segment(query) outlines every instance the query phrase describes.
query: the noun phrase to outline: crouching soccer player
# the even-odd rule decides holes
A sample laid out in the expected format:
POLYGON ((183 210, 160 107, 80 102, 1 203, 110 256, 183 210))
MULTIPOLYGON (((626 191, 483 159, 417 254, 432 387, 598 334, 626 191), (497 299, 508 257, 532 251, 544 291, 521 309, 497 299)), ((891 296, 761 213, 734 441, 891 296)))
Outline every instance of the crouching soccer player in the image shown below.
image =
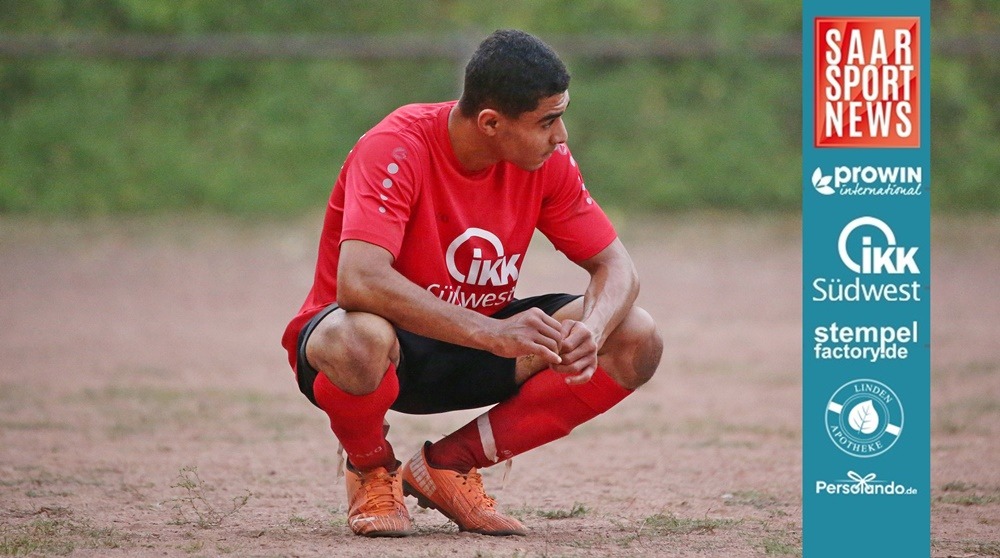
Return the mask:
POLYGON ((517 30, 500 30, 485 39, 467 64, 463 92, 459 101, 408 105, 395 110, 362 137, 346 159, 330 197, 321 237, 313 287, 282 338, 301 391, 326 414, 347 455, 348 524, 357 535, 404 536, 413 531, 403 495, 416 496, 419 505, 439 510, 462 530, 491 535, 526 534, 521 522, 499 512, 484 489, 479 470, 557 439, 620 402, 655 373, 663 346, 652 317, 634 304, 639 289, 635 267, 610 222, 586 188, 570 149, 562 117, 569 104, 569 75, 559 57, 539 39, 517 30), (519 273, 535 228, 591 276, 584 295, 552 294, 520 299, 513 297, 519 273), (494 407, 455 432, 423 447, 404 464, 397 459, 382 429, 389 408, 402 413, 427 414, 489 406, 494 407))

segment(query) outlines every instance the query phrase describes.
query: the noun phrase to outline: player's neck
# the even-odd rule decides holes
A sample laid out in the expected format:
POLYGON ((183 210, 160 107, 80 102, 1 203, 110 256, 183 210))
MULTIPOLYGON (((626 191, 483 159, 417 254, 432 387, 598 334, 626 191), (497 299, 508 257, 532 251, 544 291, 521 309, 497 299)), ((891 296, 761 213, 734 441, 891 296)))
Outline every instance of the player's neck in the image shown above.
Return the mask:
POLYGON ((472 173, 481 171, 499 162, 499 158, 495 156, 488 143, 477 129, 474 121, 462 116, 456 104, 451 110, 448 120, 448 132, 454 154, 465 171, 472 173))

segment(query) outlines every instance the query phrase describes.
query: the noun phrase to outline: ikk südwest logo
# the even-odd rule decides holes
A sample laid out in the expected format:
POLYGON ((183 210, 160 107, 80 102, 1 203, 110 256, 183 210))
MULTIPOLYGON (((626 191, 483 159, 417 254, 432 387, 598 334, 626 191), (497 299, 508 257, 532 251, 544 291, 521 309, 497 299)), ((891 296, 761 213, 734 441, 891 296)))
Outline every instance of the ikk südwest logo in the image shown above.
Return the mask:
POLYGON ((920 148, 920 85, 919 17, 820 17, 815 19, 815 74, 814 115, 815 147, 878 148, 920 148))

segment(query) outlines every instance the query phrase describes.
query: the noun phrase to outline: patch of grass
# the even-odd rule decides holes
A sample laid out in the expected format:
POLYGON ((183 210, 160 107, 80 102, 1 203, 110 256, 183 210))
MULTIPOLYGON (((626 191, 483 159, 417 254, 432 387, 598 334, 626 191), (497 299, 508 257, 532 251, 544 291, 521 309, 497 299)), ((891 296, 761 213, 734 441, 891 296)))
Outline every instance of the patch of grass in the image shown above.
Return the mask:
POLYGON ((201 540, 195 540, 180 546, 180 548, 184 553, 192 554, 200 552, 204 549, 205 543, 201 540))
POLYGON ((967 552, 972 553, 976 556, 987 556, 1000 557, 1000 542, 991 541, 989 542, 985 542, 969 544, 963 547, 963 550, 967 552))
POLYGON ((689 535, 712 535, 716 530, 730 527, 741 524, 744 520, 724 519, 712 519, 706 518, 700 519, 682 518, 670 513, 659 513, 644 518, 638 525, 616 524, 621 530, 632 531, 616 541, 618 545, 625 548, 645 536, 656 536, 665 537, 689 535))
POLYGON ((649 534, 659 536, 698 534, 712 534, 716 529, 729 527, 739 523, 736 519, 711 519, 707 518, 699 519, 681 518, 669 513, 667 514, 660 513, 645 518, 639 526, 639 533, 649 534))
POLYGON ((960 492, 966 492, 972 490, 976 488, 975 484, 966 483, 961 481, 954 481, 946 483, 942 487, 942 491, 949 492, 955 491, 960 492))
POLYGON ((127 541, 127 537, 113 529, 94 527, 87 522, 68 519, 38 519, 28 523, 17 525, 0 524, 0 555, 11 556, 19 556, 39 554, 67 555, 77 549, 112 549, 119 548, 127 541))
POLYGON ((781 505, 777 497, 759 491, 751 490, 749 491, 737 491, 723 496, 725 505, 737 505, 750 506, 759 509, 767 509, 781 505))
POLYGON ((986 543, 979 543, 970 550, 981 556, 1000 556, 1000 542, 988 542, 986 543))
POLYGON ((181 496, 167 501, 173 503, 173 508, 176 513, 175 524, 181 525, 188 524, 194 524, 201 528, 207 528, 218 527, 228 518, 236 513, 246 505, 253 495, 248 489, 241 495, 233 497, 230 504, 223 506, 216 505, 206 497, 206 493, 214 489, 205 484, 198 474, 197 467, 187 466, 181 468, 175 484, 170 487, 182 491, 181 496))
POLYGON ((993 426, 1000 415, 1000 402, 981 396, 973 396, 949 403, 935 412, 935 417, 932 421, 932 433, 941 432, 946 434, 971 433, 987 435, 993 435, 993 426))
POLYGON ((971 375, 980 376, 990 375, 998 371, 999 365, 995 362, 986 362, 979 361, 975 362, 971 362, 966 364, 961 368, 961 372, 971 375))
POLYGON ((765 554, 770 555, 795 556, 802 557, 802 549, 801 545, 790 544, 780 539, 774 537, 770 537, 763 540, 761 544, 765 554))
POLYGON ((718 436, 693 441, 684 446, 695 449, 718 448, 753 449, 760 445, 750 441, 726 440, 718 436))
POLYGON ((535 512, 537 516, 547 519, 553 520, 575 518, 584 517, 589 511, 582 503, 574 503, 570 510, 538 510, 535 512))
POLYGON ((66 430, 70 429, 70 424, 45 420, 37 421, 6 421, 0 421, 0 430, 26 430, 30 431, 37 430, 66 430))
MULTIPOLYGON (((147 434, 170 427, 187 428, 194 424, 212 423, 225 425, 233 419, 254 424, 256 432, 273 441, 284 440, 299 432, 299 427, 308 420, 308 416, 300 411, 290 412, 279 406, 290 400, 254 391, 230 391, 210 389, 193 391, 170 389, 151 386, 111 386, 98 389, 86 389, 64 398, 67 403, 84 404, 101 408, 105 419, 105 433, 114 440, 147 434)), ((198 435, 233 443, 246 442, 245 434, 235 435, 224 429, 216 429, 210 433, 201 431, 198 435)))
POLYGON ((978 494, 972 494, 950 495, 939 496, 938 501, 944 503, 955 504, 967 506, 974 506, 1000 503, 1000 494, 988 494, 984 495, 978 494))
POLYGON ((934 501, 940 503, 953 504, 969 506, 986 505, 1000 503, 1000 488, 988 488, 973 483, 969 483, 961 481, 951 481, 941 486, 940 490, 943 494, 937 496, 934 501))
POLYGON ((79 471, 83 474, 96 475, 89 478, 52 472, 35 466, 15 467, 16 473, 0 481, 0 487, 23 488, 27 496, 32 498, 45 497, 58 497, 63 498, 75 494, 69 489, 73 487, 99 487, 104 486, 104 482, 96 477, 97 471, 79 471))
POLYGON ((26 491, 25 495, 30 498, 48 498, 53 497, 60 498, 64 498, 72 496, 73 492, 62 490, 50 490, 46 489, 40 490, 31 489, 26 491))
POLYGON ((307 417, 300 413, 292 413, 274 409, 266 409, 259 406, 247 406, 246 417, 256 428, 257 432, 270 432, 272 441, 279 441, 287 439, 290 434, 299 432, 301 426, 307 422, 307 417))
POLYGON ((932 421, 932 433, 940 433, 950 435, 955 435, 961 433, 965 426, 955 419, 950 417, 939 417, 932 421))

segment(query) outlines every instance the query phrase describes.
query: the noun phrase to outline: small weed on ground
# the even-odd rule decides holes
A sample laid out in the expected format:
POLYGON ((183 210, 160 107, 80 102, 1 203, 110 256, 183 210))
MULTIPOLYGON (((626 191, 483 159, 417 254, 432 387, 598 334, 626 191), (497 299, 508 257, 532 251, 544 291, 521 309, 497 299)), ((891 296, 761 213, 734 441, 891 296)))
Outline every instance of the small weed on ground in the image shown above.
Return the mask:
POLYGON ((169 501, 177 515, 175 524, 194 524, 201 528, 208 528, 220 526, 227 518, 235 514, 246 505, 253 494, 247 489, 242 495, 232 498, 231 503, 223 507, 215 504, 206 497, 206 492, 212 491, 200 477, 196 467, 187 466, 181 468, 176 483, 170 487, 182 491, 182 495, 169 501))

